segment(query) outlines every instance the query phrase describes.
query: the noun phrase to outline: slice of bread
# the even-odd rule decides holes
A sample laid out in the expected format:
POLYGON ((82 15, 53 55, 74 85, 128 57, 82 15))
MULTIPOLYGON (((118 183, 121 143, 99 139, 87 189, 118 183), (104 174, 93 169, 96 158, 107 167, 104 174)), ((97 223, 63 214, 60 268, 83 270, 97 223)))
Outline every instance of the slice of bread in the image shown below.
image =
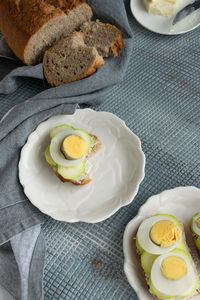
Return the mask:
MULTIPOLYGON (((75 185, 83 185, 87 184, 91 182, 91 180, 88 173, 87 172, 87 168, 86 171, 80 177, 75 180, 67 179, 63 178, 57 171, 56 167, 51 166, 49 165, 50 167, 54 172, 59 179, 63 182, 70 182, 75 185)), ((92 156, 99 150, 100 150, 102 144, 101 143, 97 136, 90 134, 91 138, 92 136, 93 142, 92 147, 88 154, 86 155, 85 160, 87 160, 92 156)))
MULTIPOLYGON (((141 267, 141 271, 144 278, 145 284, 147 288, 153 297, 158 300, 162 300, 165 298, 160 298, 150 290, 149 281, 150 275, 146 274, 142 266, 141 255, 142 255, 140 247, 138 246, 138 242, 136 237, 134 237, 133 240, 133 246, 134 250, 138 256, 139 263, 141 267)), ((187 244, 185 233, 184 225, 180 222, 178 223, 180 224, 182 231, 182 239, 184 246, 184 250, 188 255, 190 259, 190 262, 194 271, 196 275, 196 277, 198 277, 198 273, 193 258, 192 258, 189 246, 187 244)), ((196 296, 200 294, 200 283, 198 280, 198 286, 196 290, 192 294, 187 296, 188 297, 170 297, 171 300, 186 300, 190 299, 194 296, 196 296)))
POLYGON ((97 49, 98 53, 104 57, 112 56, 117 56, 120 52, 124 44, 123 42, 122 35, 119 29, 112 25, 103 23, 98 20, 94 21, 85 22, 81 27, 81 31, 85 34, 84 41, 87 46, 94 47, 97 49))
POLYGON ((53 47, 46 51, 43 62, 44 70, 44 74, 48 82, 53 86, 57 86, 66 84, 75 81, 82 79, 92 74, 100 67, 104 65, 104 61, 102 57, 97 52, 96 48, 86 46, 84 42, 84 34, 81 32, 75 32, 67 37, 62 39, 53 47))

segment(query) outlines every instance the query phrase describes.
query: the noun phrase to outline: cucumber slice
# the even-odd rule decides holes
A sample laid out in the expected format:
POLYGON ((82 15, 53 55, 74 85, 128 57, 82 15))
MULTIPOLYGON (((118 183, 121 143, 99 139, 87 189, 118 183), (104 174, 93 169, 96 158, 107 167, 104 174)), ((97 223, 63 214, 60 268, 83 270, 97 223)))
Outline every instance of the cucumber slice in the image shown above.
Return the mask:
POLYGON ((159 255, 154 255, 149 253, 145 251, 144 250, 141 256, 141 265, 147 275, 150 275, 151 270, 153 263, 155 260, 159 255))
POLYGON ((175 249, 180 249, 185 251, 185 249, 186 249, 183 241, 180 241, 180 242, 175 249))
POLYGON ((80 133, 81 137, 84 139, 87 144, 87 149, 86 153, 90 151, 88 150, 90 150, 92 146, 93 140, 89 133, 88 133, 85 131, 81 129, 76 129, 77 132, 80 133))
POLYGON ((81 163, 76 166, 72 167, 65 167, 58 165, 57 170, 57 171, 63 178, 67 179, 71 179, 73 180, 78 178, 84 173, 85 169, 85 163, 83 160, 81 163))
POLYGON ((56 135, 61 132, 67 129, 71 129, 75 130, 76 129, 72 126, 66 125, 67 124, 63 124, 58 126, 57 126, 53 128, 50 132, 50 137, 51 139, 56 135))
POLYGON ((45 156, 47 163, 54 167, 58 166, 57 165, 53 160, 50 154, 49 148, 50 150, 50 145, 48 145, 46 149, 44 155, 45 153, 45 156))
POLYGON ((185 250, 178 248, 173 249, 170 253, 175 253, 183 256, 187 259, 190 260, 190 256, 188 254, 185 250))
POLYGON ((200 235, 195 241, 196 246, 199 250, 200 248, 200 235))

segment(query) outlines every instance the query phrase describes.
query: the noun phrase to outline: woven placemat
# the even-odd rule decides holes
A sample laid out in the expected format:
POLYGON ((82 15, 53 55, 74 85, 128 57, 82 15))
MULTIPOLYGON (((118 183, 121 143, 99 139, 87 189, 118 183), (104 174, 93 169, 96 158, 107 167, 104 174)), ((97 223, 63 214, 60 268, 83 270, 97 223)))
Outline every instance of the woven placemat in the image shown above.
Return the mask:
MULTIPOLYGON (((135 293, 128 283, 123 271, 123 259, 122 240, 125 227, 130 220, 136 215, 139 208, 150 196, 159 193, 164 190, 179 186, 192 185, 200 187, 200 87, 199 83, 200 69, 200 55, 199 38, 200 28, 186 34, 178 36, 164 36, 152 33, 141 27, 133 18, 130 12, 128 0, 126 1, 130 24, 134 34, 132 57, 124 80, 111 90, 103 105, 95 109, 112 112, 124 120, 129 128, 140 137, 146 157, 146 176, 140 187, 139 193, 130 205, 119 210, 115 215, 103 222, 96 224, 88 224, 82 223, 70 224, 56 221, 48 217, 43 227, 46 244, 46 260, 44 276, 44 286, 45 300, 54 300, 59 299, 72 300, 76 299, 91 300, 96 299, 119 300, 138 299, 135 293)), ((29 98, 43 89, 42 82, 35 80, 25 79, 23 85, 13 94, 6 96, 0 94, 0 118, 5 114, 12 106, 29 98)))

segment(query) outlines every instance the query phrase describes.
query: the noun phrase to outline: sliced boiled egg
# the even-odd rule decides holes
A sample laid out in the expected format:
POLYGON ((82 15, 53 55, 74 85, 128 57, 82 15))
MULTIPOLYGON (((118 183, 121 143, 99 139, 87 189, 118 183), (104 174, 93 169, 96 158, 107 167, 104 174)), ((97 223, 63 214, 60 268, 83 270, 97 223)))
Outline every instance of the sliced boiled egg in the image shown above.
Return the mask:
POLYGON ((181 228, 177 220, 173 216, 169 215, 159 214, 161 215, 155 215, 143 221, 139 227, 137 234, 137 240, 141 248, 147 252, 155 255, 164 254, 176 248, 182 239, 182 233, 181 228))
POLYGON ((150 279, 149 282, 150 289, 158 298, 162 299, 168 297, 177 297, 179 296, 184 297, 191 294, 196 288, 198 279, 194 269, 191 263, 191 259, 185 251, 180 249, 176 249, 171 252, 159 256, 154 262, 152 266, 150 279))
POLYGON ((71 167, 79 165, 83 160, 86 153, 88 153, 91 148, 93 140, 90 135, 86 132, 82 130, 78 130, 66 125, 62 125, 54 128, 51 132, 51 140, 49 150, 52 160, 58 165, 65 167, 71 167))

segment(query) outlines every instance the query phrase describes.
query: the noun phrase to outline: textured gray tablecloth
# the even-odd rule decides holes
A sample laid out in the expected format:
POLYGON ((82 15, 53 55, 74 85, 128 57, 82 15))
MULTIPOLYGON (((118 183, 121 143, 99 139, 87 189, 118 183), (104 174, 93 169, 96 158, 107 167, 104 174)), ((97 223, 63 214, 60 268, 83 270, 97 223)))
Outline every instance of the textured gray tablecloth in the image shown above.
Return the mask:
POLYGON ((43 75, 42 64, 33 67, 23 66, 13 55, 2 40, 0 44, 0 75, 2 79, 0 83, 0 93, 5 94, 9 94, 15 92, 24 82, 25 78, 30 77, 34 80, 40 80, 43 85, 43 91, 25 102, 14 107, 4 118, 0 124, 0 151, 1 155, 0 160, 0 181, 1 185, 0 198, 0 246, 0 284, 5 288, 18 300, 39 300, 43 298, 42 287, 42 281, 45 249, 44 242, 40 228, 40 224, 44 221, 44 217, 28 200, 24 194, 18 178, 18 163, 21 149, 30 133, 36 128, 39 123, 53 115, 62 113, 69 114, 73 113, 76 108, 77 104, 83 104, 96 105, 102 103, 109 88, 121 80, 124 75, 126 70, 132 49, 131 32, 122 0, 117 2, 113 0, 110 1, 103 0, 99 1, 89 1, 95 13, 100 20, 112 23, 116 25, 121 29, 123 36, 125 45, 120 54, 117 58, 110 58, 106 59, 105 66, 100 69, 92 76, 77 82, 64 86, 56 88, 50 88, 46 85, 43 75))

